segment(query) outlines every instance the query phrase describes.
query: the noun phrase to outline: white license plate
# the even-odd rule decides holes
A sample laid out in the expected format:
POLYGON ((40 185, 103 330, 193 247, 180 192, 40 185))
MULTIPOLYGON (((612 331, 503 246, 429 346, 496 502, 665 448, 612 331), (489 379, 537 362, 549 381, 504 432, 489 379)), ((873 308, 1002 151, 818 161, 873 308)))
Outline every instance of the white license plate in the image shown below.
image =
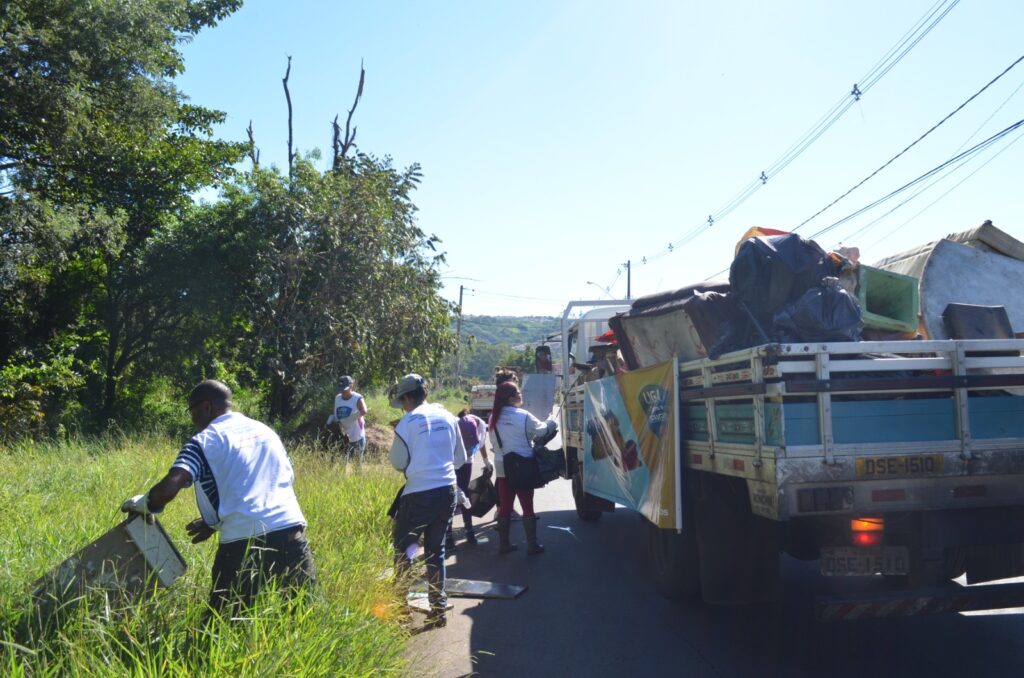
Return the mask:
POLYGON ((827 576, 859 576, 879 574, 894 575, 904 575, 909 573, 909 555, 908 548, 903 546, 869 547, 822 547, 821 552, 821 574, 827 576))

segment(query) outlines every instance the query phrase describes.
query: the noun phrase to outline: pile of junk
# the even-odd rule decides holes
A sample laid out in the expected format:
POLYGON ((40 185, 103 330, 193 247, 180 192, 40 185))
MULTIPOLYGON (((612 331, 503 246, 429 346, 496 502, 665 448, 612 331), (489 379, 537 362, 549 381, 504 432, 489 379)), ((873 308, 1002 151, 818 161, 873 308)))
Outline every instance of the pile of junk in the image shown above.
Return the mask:
POLYGON ((1004 339, 1024 336, 1024 245, 987 221, 980 226, 878 261, 870 266, 860 263, 860 253, 855 247, 826 252, 818 244, 791 233, 759 228, 750 229, 737 245, 727 281, 710 281, 636 299, 629 310, 609 320, 626 369, 635 369, 678 357, 682 361, 713 357, 765 343, 819 343, 845 341, 886 341, 932 339, 1004 339))

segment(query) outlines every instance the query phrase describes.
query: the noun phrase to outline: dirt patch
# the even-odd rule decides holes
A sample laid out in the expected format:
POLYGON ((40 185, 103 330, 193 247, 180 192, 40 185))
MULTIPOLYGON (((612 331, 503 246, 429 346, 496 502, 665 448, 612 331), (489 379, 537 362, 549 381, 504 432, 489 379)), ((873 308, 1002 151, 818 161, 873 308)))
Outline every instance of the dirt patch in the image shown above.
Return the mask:
POLYGON ((385 454, 389 451, 395 435, 392 427, 386 424, 368 424, 365 431, 367 440, 367 452, 385 454))

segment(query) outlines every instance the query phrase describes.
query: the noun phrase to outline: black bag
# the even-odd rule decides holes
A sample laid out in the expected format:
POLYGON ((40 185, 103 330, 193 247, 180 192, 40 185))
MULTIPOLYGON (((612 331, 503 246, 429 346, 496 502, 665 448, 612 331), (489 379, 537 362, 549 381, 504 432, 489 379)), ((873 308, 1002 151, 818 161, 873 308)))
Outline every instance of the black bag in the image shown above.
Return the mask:
POLYGON ((551 450, 542 446, 536 446, 534 449, 534 454, 538 464, 538 468, 541 486, 549 482, 557 479, 563 476, 566 466, 566 459, 564 449, 551 450))
POLYGON ((483 474, 473 479, 469 482, 467 495, 471 505, 470 510, 471 514, 477 518, 481 518, 489 512, 497 503, 497 494, 493 483, 491 479, 491 473, 488 469, 483 474))
POLYGON ((802 342, 838 342, 859 340, 862 315, 857 298, 845 290, 836 278, 824 278, 819 286, 809 289, 798 299, 778 312, 774 317, 772 329, 772 339, 783 343, 802 342))
POLYGON ((540 487, 544 484, 541 479, 540 469, 538 463, 538 459, 536 455, 525 457, 513 452, 503 454, 502 459, 506 481, 513 490, 524 489, 535 489, 540 487))

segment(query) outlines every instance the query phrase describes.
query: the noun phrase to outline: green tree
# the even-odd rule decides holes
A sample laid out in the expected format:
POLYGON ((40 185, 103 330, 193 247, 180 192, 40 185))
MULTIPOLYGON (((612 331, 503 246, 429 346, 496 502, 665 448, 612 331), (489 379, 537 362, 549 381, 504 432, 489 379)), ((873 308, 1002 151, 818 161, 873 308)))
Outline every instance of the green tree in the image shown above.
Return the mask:
POLYGON ((219 244, 203 267, 216 273, 196 295, 219 300, 221 311, 230 313, 234 336, 224 349, 242 352, 258 365, 258 374, 269 383, 269 415, 287 420, 330 387, 341 373, 356 373, 363 384, 383 383, 413 369, 428 369, 453 347, 449 324, 452 307, 440 297, 438 240, 417 227, 411 194, 420 180, 418 165, 399 172, 388 161, 360 154, 335 160, 333 168, 320 172, 309 159, 296 159, 290 177, 274 170, 255 168, 227 189, 224 200, 197 217, 191 238, 195 243, 207 238, 219 244))
POLYGON ((184 69, 178 44, 240 7, 240 0, 142 0, 126 3, 115 0, 10 0, 0 13, 0 201, 2 256, 0 283, 8 297, 4 310, 9 319, 0 342, 0 366, 25 359, 25 347, 32 347, 31 360, 46 362, 72 352, 89 386, 86 402, 102 419, 114 416, 119 384, 160 345, 171 345, 193 310, 178 285, 157 284, 151 270, 167 253, 162 247, 192 204, 189 196, 199 188, 225 179, 244 148, 212 139, 212 125, 223 120, 223 114, 188 104, 171 79, 184 69))

